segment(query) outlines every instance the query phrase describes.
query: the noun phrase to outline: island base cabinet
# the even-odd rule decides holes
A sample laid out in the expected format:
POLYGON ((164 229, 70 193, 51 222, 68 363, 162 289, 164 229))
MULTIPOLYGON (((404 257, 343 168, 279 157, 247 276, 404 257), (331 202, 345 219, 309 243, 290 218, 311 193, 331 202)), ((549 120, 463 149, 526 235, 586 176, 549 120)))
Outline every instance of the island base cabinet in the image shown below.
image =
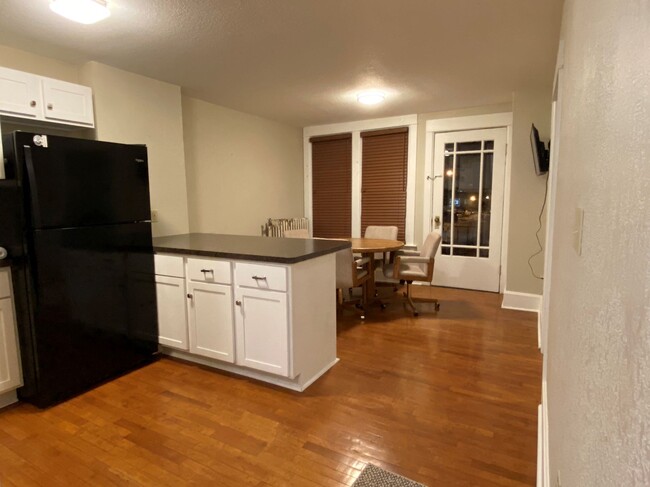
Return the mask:
POLYGON ((190 345, 190 352, 200 355, 232 363, 234 362, 234 348, 233 307, 231 286, 209 283, 189 282, 188 286, 190 345))
POLYGON ((17 388, 21 386, 22 382, 18 351, 18 343, 16 337, 16 328, 13 307, 13 300, 9 298, 0 299, 0 339, 0 394, 17 388))
POLYGON ((186 302, 185 279, 183 278, 156 275, 156 285, 159 333, 159 343, 163 345, 181 350, 189 350, 188 337, 188 328, 186 308, 186 302))
POLYGON ((237 364, 262 371, 290 378, 289 329, 287 294, 273 291, 242 288, 238 287, 236 291, 236 312, 235 316, 237 344, 237 364))

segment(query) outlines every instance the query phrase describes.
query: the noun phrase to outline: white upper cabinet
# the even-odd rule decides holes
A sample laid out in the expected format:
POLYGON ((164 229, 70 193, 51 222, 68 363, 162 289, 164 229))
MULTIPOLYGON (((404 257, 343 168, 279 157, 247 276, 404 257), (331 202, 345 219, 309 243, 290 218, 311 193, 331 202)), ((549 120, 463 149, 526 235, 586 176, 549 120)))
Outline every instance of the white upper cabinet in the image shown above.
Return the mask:
POLYGON ((94 116, 92 98, 92 90, 88 87, 51 79, 47 78, 42 78, 43 97, 45 105, 44 115, 46 119, 54 121, 70 122, 93 126, 94 116))
POLYGON ((37 118, 43 113, 43 109, 41 105, 41 90, 39 77, 27 73, 0 67, 0 111, 7 114, 20 117, 33 118, 37 118))
POLYGON ((94 127, 94 117, 92 91, 89 87, 43 77, 11 69, 0 67, 0 114, 14 118, 28 119, 75 126, 94 127))

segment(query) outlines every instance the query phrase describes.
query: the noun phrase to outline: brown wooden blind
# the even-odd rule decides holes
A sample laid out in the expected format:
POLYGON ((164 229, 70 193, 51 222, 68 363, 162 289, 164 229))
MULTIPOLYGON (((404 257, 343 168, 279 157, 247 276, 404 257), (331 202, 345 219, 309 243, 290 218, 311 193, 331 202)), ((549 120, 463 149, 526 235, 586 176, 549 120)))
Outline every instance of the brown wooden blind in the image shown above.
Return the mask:
POLYGON ((363 235, 367 226, 372 225, 393 225, 398 227, 398 240, 405 241, 406 198, 407 176, 408 141, 408 128, 398 128, 365 132, 361 134, 363 140, 362 151, 362 175, 361 230, 363 235))
POLYGON ((312 148, 312 189, 313 237, 331 238, 351 237, 351 202, 352 180, 352 151, 351 134, 340 134, 335 136, 315 137, 311 138, 312 148))

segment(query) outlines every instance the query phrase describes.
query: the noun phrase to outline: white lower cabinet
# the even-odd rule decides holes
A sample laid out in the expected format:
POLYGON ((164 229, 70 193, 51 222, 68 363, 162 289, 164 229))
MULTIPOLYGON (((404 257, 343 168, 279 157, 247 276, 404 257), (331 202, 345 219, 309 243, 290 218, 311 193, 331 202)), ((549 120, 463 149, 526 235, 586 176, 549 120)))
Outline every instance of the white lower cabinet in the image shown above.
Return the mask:
POLYGON ((186 299, 185 278, 156 275, 156 281, 157 303, 158 311, 159 343, 163 345, 181 350, 189 350, 188 333, 188 326, 186 308, 186 299))
POLYGON ((282 292, 246 288, 238 287, 236 291, 236 310, 237 364, 274 374, 289 377, 289 326, 287 302, 287 294, 282 292))
POLYGON ((22 385, 22 379, 16 331, 16 325, 13 300, 10 293, 10 274, 8 270, 0 270, 0 383, 0 394, 6 392, 16 389, 22 385))
POLYGON ((228 362, 234 362, 234 351, 233 306, 231 285, 227 285, 197 282, 188 282, 188 288, 189 308, 190 352, 228 362))
POLYGON ((271 383, 294 390, 302 391, 337 363, 336 351, 335 266, 334 253, 287 265, 204 257, 157 254, 155 258, 158 295, 160 342, 163 352, 172 356, 271 383))

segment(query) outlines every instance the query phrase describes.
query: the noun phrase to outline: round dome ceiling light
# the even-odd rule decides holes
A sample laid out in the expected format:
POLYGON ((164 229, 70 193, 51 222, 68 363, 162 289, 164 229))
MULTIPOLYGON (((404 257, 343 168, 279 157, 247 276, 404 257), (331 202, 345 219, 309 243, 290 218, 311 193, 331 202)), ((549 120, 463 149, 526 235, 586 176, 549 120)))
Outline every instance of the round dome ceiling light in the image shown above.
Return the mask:
POLYGON ((50 9, 54 12, 73 21, 84 24, 93 24, 107 18, 110 14, 107 4, 105 0, 51 0, 50 5, 50 9))
POLYGON ((381 103, 385 100, 385 94, 379 91, 366 91, 358 94, 357 97, 358 102, 367 105, 375 105, 381 103))

